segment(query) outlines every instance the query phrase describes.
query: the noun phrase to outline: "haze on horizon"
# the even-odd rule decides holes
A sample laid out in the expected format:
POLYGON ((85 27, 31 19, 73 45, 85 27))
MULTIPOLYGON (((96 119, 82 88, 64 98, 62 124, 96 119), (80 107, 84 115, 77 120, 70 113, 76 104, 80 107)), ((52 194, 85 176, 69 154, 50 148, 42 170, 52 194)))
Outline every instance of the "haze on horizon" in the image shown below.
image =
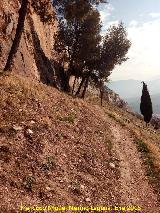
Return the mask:
POLYGON ((160 25, 160 1, 156 0, 136 0, 132 1, 126 0, 109 0, 109 4, 103 5, 99 8, 101 14, 101 18, 103 25, 103 34, 106 30, 111 24, 115 24, 121 21, 125 24, 128 32, 128 36, 132 43, 132 45, 128 53, 129 60, 121 65, 116 67, 110 77, 110 80, 114 81, 119 80, 135 79, 136 80, 151 80, 160 78, 160 25))

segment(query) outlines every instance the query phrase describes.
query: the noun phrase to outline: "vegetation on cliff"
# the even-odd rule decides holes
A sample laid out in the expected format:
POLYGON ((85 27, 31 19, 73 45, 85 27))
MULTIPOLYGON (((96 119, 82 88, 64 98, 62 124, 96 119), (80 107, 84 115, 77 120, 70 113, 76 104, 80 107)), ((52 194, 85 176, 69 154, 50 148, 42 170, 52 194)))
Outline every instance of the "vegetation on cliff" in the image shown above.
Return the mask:
MULTIPOLYGON (((75 76, 75 79, 81 78, 81 82, 75 94, 79 95, 82 88, 84 88, 80 97, 84 97, 86 90, 88 86, 91 82, 102 91, 103 91, 104 82, 106 82, 109 76, 116 65, 122 63, 127 60, 126 55, 131 45, 131 44, 127 37, 127 33, 125 28, 123 24, 119 22, 118 26, 111 26, 103 37, 101 34, 101 28, 102 28, 99 11, 95 6, 95 2, 79 0, 80 1, 68 1, 58 2, 54 3, 57 9, 57 18, 59 22, 59 27, 58 31, 55 36, 55 43, 54 48, 58 53, 60 57, 58 62, 61 69, 62 75, 65 75, 65 80, 63 83, 64 87, 63 88, 64 91, 70 91, 69 80, 71 75, 75 76), (67 63, 67 69, 64 67, 67 63)), ((74 84, 73 86, 72 92, 74 92, 74 84)), ((98 3, 104 3, 103 1, 98 3)))
MULTIPOLYGON (((104 85, 115 66, 122 63, 127 60, 126 55, 132 43, 127 39, 127 32, 123 24, 119 22, 118 26, 111 26, 103 37, 101 33, 102 26, 101 23, 100 14, 97 8, 97 5, 107 3, 104 1, 86 1, 82 0, 76 1, 63 1, 54 1, 52 2, 57 12, 58 30, 54 35, 55 41, 53 48, 57 55, 57 59, 53 63, 43 54, 42 57, 46 62, 48 71, 46 71, 46 76, 47 76, 49 72, 50 78, 46 77, 46 81, 48 85, 50 81, 52 85, 57 86, 55 82, 48 78, 58 79, 60 87, 59 88, 66 92, 70 92, 71 90, 69 83, 71 76, 75 76, 74 85, 73 83, 72 94, 79 95, 84 98, 88 85, 93 85, 99 89, 101 94, 101 103, 103 97, 104 85), (78 78, 80 82, 78 88, 74 87, 78 78)), ((41 45, 37 34, 33 29, 34 25, 32 19, 28 13, 30 8, 27 7, 32 7, 35 13, 39 15, 42 22, 49 23, 54 19, 55 21, 55 13, 51 14, 49 8, 50 4, 49 0, 32 2, 30 5, 28 1, 23 0, 19 12, 18 23, 14 40, 5 66, 4 71, 12 69, 13 60, 19 47, 24 26, 25 19, 26 15, 30 21, 32 30, 33 38, 37 37, 37 44, 41 45)), ((38 55, 44 53, 41 50, 38 55)), ((35 45, 33 49, 37 49, 35 45)), ((37 57, 35 54, 35 60, 37 57)), ((40 51, 41 47, 39 47, 40 51)))

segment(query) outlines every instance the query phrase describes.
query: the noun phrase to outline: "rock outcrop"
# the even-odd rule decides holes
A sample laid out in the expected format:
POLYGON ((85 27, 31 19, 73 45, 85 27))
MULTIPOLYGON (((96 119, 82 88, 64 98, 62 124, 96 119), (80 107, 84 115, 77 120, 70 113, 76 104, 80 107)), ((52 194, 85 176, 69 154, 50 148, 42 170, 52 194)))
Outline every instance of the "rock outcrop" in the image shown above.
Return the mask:
MULTIPOLYGON (((50 0, 40 0, 28 5, 28 12, 25 21, 24 31, 21 39, 20 44, 18 51, 14 60, 13 72, 20 73, 37 79, 45 83, 50 84, 54 84, 55 79, 53 79, 54 65, 54 60, 57 58, 53 50, 54 39, 53 36, 57 29, 57 24, 55 16, 55 12, 50 0), (48 13, 42 14, 38 11, 44 12, 46 7, 48 13)), ((16 0, 1 0, 0 11, 0 71, 2 71, 4 67, 15 35, 18 17, 18 12, 21 6, 20 1, 16 0)))
POLYGON ((125 102, 122 98, 121 99, 119 95, 114 92, 106 86, 105 87, 105 91, 104 89, 105 93, 104 91, 104 96, 103 98, 109 102, 115 105, 128 111, 132 111, 129 106, 127 102, 125 102))
MULTIPOLYGON (((120 108, 124 109, 124 110, 132 112, 132 110, 129 106, 127 102, 126 102, 117 94, 106 86, 105 85, 104 90, 103 99, 110 103, 112 103, 114 105, 119 107, 120 108)), ((93 86, 89 86, 88 89, 89 93, 93 94, 95 96, 99 97, 100 95, 100 93, 98 89, 96 88, 91 87, 93 86)))
MULTIPOLYGON (((27 76, 31 76, 46 84, 58 86, 58 81, 55 76, 57 76, 55 67, 56 61, 57 56, 53 49, 54 39, 54 34, 57 30, 57 22, 55 16, 55 12, 50 0, 36 0, 29 4, 28 8, 28 12, 25 21, 24 31, 22 36, 19 48, 14 61, 13 72, 19 73, 27 76)), ((0 6, 0 71, 2 71, 4 67, 15 35, 18 18, 18 12, 21 5, 19 0, 1 0, 2 2, 0 6)), ((119 107, 130 110, 128 104, 120 98, 118 94, 114 93, 113 91, 106 87, 105 88, 104 99, 114 104, 119 107)), ((99 96, 99 91, 95 90, 92 87, 88 90, 95 95, 99 96)), ((71 77, 71 84, 73 84, 73 80, 71 77)))

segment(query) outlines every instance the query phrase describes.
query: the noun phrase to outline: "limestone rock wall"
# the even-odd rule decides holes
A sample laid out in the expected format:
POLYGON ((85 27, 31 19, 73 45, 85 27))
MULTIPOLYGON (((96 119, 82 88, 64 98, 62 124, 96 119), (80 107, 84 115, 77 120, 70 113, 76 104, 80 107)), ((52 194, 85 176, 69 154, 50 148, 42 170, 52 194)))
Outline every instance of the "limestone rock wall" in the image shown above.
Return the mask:
MULTIPOLYGON (((42 81, 42 82, 52 84, 52 81, 54 81, 52 73, 54 72, 54 60, 56 60, 56 56, 53 50, 54 39, 53 36, 57 29, 57 23, 55 18, 55 13, 54 9, 51 4, 50 0, 39 0, 39 7, 44 1, 48 1, 47 10, 50 16, 53 17, 51 21, 43 22, 41 17, 35 9, 30 2, 28 9, 28 13, 25 22, 24 32, 23 33, 18 51, 14 60, 13 72, 24 74, 22 75, 32 76, 32 77, 42 81)), ((15 34, 18 18, 18 13, 20 6, 20 1, 16 0, 1 0, 0 9, 0 71, 2 71, 5 65, 15 34)))
MULTIPOLYGON (((127 102, 126 102, 117 94, 106 86, 105 85, 104 90, 103 99, 107 101, 108 102, 112 103, 112 104, 117 106, 127 111, 132 111, 127 102)), ((96 88, 91 87, 93 86, 89 86, 88 89, 89 92, 95 96, 100 97, 100 93, 98 89, 96 88)))
POLYGON ((115 105, 128 111, 132 111, 129 106, 127 102, 126 102, 121 98, 120 97, 120 96, 111 90, 106 86, 105 85, 104 99, 113 104, 115 104, 115 105))

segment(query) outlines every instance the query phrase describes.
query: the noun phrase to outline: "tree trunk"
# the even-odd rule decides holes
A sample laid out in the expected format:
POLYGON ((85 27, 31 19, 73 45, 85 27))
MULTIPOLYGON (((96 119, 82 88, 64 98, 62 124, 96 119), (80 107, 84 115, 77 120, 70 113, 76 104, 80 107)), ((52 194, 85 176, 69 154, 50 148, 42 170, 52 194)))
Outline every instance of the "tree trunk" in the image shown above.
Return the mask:
POLYGON ((89 80, 89 76, 88 76, 85 81, 84 87, 81 97, 82 98, 86 97, 85 96, 86 91, 88 86, 89 80))
POLYGON ((72 96, 74 92, 74 91, 77 78, 78 77, 75 77, 72 90, 72 96))
POLYGON ((69 81, 70 77, 65 71, 63 67, 60 67, 59 70, 60 77, 61 79, 60 78, 61 82, 61 87, 64 92, 70 92, 70 88, 69 81))
POLYGON ((70 92, 70 85, 69 84, 70 76, 66 74, 64 84, 64 91, 68 93, 70 92))
POLYGON ((13 60, 17 52, 20 42, 22 34, 24 27, 25 18, 27 13, 28 0, 22 0, 22 2, 21 7, 19 11, 19 15, 17 27, 15 37, 10 51, 8 57, 4 70, 5 71, 6 71, 10 70, 13 62, 13 60))
POLYGON ((78 89, 75 95, 78 96, 80 92, 82 87, 85 80, 85 77, 82 77, 82 79, 78 89))
POLYGON ((104 83, 101 79, 100 81, 100 85, 99 86, 100 92, 101 106, 103 105, 103 101, 104 89, 104 83))
POLYGON ((103 96, 104 92, 101 88, 100 93, 101 103, 101 107, 103 104, 103 96))

